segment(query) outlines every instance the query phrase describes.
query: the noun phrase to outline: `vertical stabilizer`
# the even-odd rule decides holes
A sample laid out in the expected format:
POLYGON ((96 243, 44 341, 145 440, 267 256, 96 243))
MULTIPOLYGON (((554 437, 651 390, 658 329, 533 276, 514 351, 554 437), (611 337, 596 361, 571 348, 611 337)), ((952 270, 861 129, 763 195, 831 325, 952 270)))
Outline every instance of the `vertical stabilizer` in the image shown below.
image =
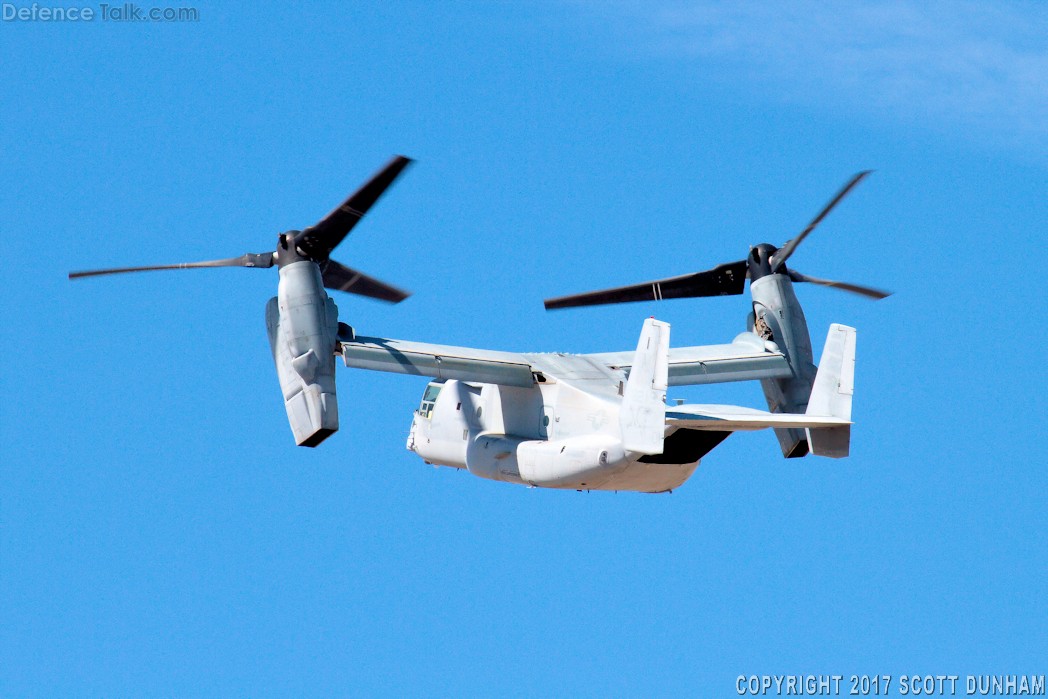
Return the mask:
POLYGON ((652 318, 645 321, 629 375, 623 391, 620 421, 624 449, 631 452, 648 455, 663 453, 665 429, 665 398, 668 382, 668 360, 670 325, 652 318))
MULTIPOLYGON (((837 324, 831 324, 806 412, 810 415, 830 416, 850 420, 854 387, 856 336, 855 328, 837 324)), ((816 455, 838 458, 849 456, 851 426, 807 429, 810 452, 816 455)))

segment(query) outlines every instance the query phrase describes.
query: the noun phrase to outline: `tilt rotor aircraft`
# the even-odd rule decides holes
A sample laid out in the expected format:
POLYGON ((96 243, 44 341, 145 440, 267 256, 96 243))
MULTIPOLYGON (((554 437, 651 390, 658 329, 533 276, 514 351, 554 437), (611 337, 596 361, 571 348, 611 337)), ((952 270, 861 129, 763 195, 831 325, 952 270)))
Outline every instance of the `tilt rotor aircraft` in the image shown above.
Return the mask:
POLYGON ((816 455, 838 458, 849 454, 856 329, 838 324, 830 325, 819 366, 814 365, 809 330, 792 284, 809 282, 842 289, 876 299, 889 295, 876 289, 806 276, 786 266, 786 262, 825 215, 869 173, 856 174, 802 232, 780 248, 766 243, 752 247, 746 258, 699 273, 546 300, 547 309, 640 301, 742 294, 748 278, 752 301, 746 330, 726 344, 671 348, 669 323, 645 319, 635 351, 593 354, 517 353, 360 336, 338 319, 338 310, 326 288, 396 303, 410 294, 331 259, 334 250, 411 161, 398 155, 331 213, 311 227, 280 233, 275 251, 219 260, 69 273, 71 279, 128 272, 209 267, 278 267, 277 295, 268 302, 265 315, 271 349, 291 429, 298 446, 316 447, 339 428, 335 370, 337 356, 350 368, 432 377, 413 416, 406 446, 427 463, 467 470, 480 478, 558 489, 668 492, 690 478, 701 459, 733 432, 773 428, 786 458, 816 455), (767 400, 768 411, 730 405, 666 404, 667 387, 758 380, 767 400))

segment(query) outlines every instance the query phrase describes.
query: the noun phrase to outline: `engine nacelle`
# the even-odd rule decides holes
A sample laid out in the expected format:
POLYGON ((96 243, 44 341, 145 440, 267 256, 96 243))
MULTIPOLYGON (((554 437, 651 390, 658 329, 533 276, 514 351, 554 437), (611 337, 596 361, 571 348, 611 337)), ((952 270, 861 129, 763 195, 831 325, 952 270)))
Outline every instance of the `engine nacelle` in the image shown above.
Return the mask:
POLYGON ((267 329, 289 421, 298 446, 314 447, 338 429, 338 411, 335 380, 335 352, 338 328, 337 306, 324 289, 319 267, 311 261, 303 260, 280 266, 278 296, 270 300, 266 309, 267 329))
MULTIPOLYGON (((771 274, 750 282, 750 290, 754 307, 754 319, 760 327, 753 329, 764 338, 773 340, 785 354, 793 372, 793 376, 785 379, 762 379, 761 383, 770 411, 774 413, 802 413, 806 410, 816 373, 808 328, 804 315, 789 278, 784 274, 771 274)), ((805 430, 797 428, 779 428, 774 430, 785 457, 803 457, 809 452, 805 430)))

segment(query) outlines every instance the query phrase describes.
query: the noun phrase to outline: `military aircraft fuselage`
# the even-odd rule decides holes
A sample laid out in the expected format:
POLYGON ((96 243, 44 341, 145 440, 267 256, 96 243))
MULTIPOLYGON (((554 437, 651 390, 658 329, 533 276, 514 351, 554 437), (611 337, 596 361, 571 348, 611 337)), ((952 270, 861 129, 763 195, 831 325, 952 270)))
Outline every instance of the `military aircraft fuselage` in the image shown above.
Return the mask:
POLYGON ((692 475, 700 458, 727 435, 668 427, 667 445, 679 445, 656 457, 630 453, 623 448, 619 423, 621 403, 616 394, 594 395, 566 383, 545 383, 523 388, 449 380, 430 383, 412 420, 407 447, 431 464, 467 470, 472 474, 488 479, 542 487, 584 490, 621 490, 663 492, 676 488, 692 475), (691 449, 678 446, 689 440, 691 449))

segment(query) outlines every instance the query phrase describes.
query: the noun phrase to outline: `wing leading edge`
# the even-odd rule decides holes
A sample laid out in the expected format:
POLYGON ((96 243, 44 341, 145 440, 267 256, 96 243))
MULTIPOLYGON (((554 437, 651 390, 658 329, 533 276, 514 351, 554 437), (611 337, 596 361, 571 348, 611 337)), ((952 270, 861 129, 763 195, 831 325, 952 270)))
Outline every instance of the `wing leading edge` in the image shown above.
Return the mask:
POLYGON ((537 383, 563 382, 573 384, 590 393, 615 395, 622 374, 587 356, 555 353, 518 353, 372 337, 360 337, 339 342, 339 351, 347 367, 394 373, 432 377, 436 379, 498 384, 506 386, 529 387, 537 383))
POLYGON ((372 337, 358 337, 353 340, 341 342, 341 353, 346 366, 362 369, 431 377, 445 380, 452 379, 530 388, 536 381, 531 364, 525 356, 517 353, 459 347, 372 337))

